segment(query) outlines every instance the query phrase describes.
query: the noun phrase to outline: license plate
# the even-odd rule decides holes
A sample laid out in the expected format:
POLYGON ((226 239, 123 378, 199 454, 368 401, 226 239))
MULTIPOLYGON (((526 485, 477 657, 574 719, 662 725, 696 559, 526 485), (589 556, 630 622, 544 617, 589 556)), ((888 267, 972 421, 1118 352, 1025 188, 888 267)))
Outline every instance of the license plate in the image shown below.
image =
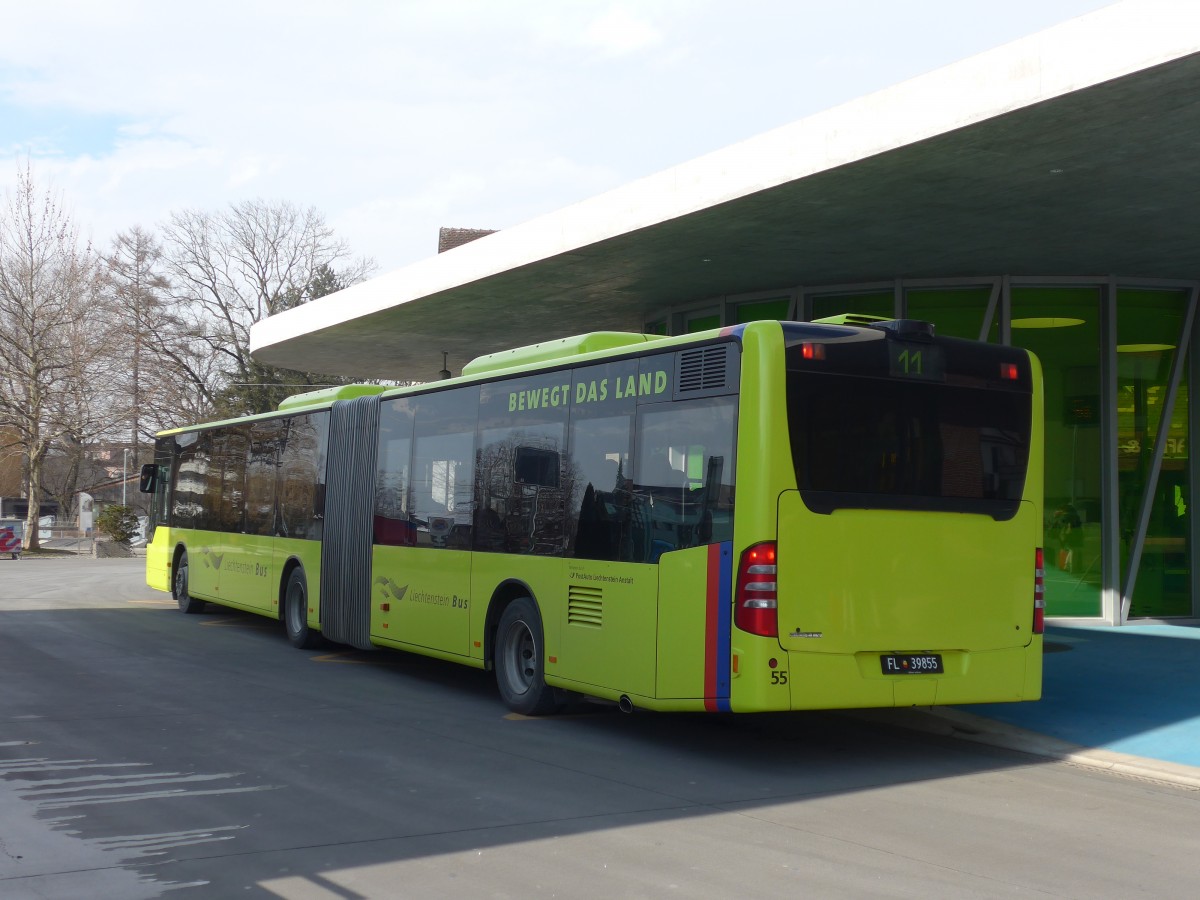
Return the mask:
POLYGON ((944 669, 941 654, 884 654, 880 656, 882 672, 886 675, 932 674, 944 674, 944 669))

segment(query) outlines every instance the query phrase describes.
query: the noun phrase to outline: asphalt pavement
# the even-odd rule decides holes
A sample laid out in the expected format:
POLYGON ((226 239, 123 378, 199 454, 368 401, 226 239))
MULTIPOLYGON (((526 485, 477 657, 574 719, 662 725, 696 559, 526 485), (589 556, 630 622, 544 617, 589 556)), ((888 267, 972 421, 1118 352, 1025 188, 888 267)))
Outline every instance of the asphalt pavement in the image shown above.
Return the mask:
MULTIPOLYGON (((1168 784, 1114 777, 995 746, 875 726, 846 713, 800 713, 776 716, 624 715, 610 707, 581 704, 567 715, 538 719, 507 714, 487 673, 410 654, 291 648, 274 621, 215 607, 200 616, 181 616, 167 595, 146 589, 138 559, 0 562, 0 899, 32 898, 269 897, 303 900, 388 897, 761 895, 957 897, 1185 897, 1195 893, 1195 831, 1200 793, 1168 784)), ((941 725, 974 740, 999 732, 1000 721, 952 709, 941 725)), ((1071 658, 1054 632, 1049 660, 1071 658)), ((1039 742, 1048 737, 1004 724, 1011 732, 1039 742)), ((888 710, 911 719, 931 711, 888 710)))
POLYGON ((1069 761, 1086 766, 1114 770, 1200 789, 1200 620, 1181 620, 1176 623, 1134 623, 1119 628, 1057 621, 1046 628, 1043 697, 1039 702, 904 710, 867 711, 860 715, 919 730, 945 733, 984 743, 1069 761))

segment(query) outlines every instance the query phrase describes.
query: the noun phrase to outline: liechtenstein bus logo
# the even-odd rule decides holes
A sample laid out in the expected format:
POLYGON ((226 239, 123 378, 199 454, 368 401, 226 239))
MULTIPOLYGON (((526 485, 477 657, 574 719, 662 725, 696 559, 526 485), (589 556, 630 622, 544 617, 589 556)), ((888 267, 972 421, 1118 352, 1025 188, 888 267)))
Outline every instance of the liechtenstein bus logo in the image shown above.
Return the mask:
POLYGON ((216 570, 220 570, 223 560, 224 554, 218 554, 209 549, 205 548, 200 551, 206 567, 210 567, 216 570))
POLYGON ((398 601, 403 599, 408 589, 408 585, 398 586, 389 578, 381 575, 374 578, 374 583, 382 588, 382 592, 386 595, 398 601))

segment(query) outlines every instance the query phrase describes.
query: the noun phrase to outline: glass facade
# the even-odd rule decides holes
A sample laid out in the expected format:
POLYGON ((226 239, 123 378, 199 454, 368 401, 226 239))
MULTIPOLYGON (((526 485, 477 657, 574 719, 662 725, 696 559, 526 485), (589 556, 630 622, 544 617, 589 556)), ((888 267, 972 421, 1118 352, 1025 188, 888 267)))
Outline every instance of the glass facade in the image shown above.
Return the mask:
POLYGON ((862 314, 890 318, 895 315, 895 299, 893 289, 883 291, 861 292, 839 292, 815 295, 810 298, 811 308, 810 319, 814 320, 846 313, 862 314))
POLYGON ((733 307, 732 324, 741 324, 753 321, 766 320, 783 320, 788 317, 790 302, 788 297, 752 300, 737 304, 733 307))
POLYGON ((1188 616, 1193 609, 1187 552, 1189 532, 1188 497, 1189 488, 1186 385, 1177 390, 1166 429, 1162 429, 1171 371, 1177 354, 1188 298, 1183 291, 1122 290, 1118 292, 1116 345, 1117 357, 1117 447, 1122 551, 1121 582, 1127 583, 1133 546, 1146 503, 1148 509, 1135 583, 1130 596, 1130 615, 1154 617, 1188 616), (1160 435, 1163 442, 1160 466, 1154 465, 1160 435))
POLYGON ((906 290, 906 317, 935 322, 939 334, 973 340, 980 340, 994 289, 985 287, 915 289, 906 290))
MULTIPOLYGON (((1099 287, 1014 287, 1011 292, 1011 343, 1034 352, 1043 365, 1045 449, 1044 545, 1046 553, 1046 605, 1048 615, 1099 617, 1102 612, 1102 550, 1101 345, 1101 291, 1099 287)), ((990 331, 990 340, 996 340, 1000 330, 998 323, 990 331)))
POLYGON ((690 315, 685 318, 685 332, 689 334, 721 327, 722 323, 721 313, 717 312, 706 312, 690 315))
MULTIPOLYGON (((1188 374, 1188 347, 1198 289, 1194 284, 1140 285, 1133 281, 991 276, 974 280, 815 287, 798 288, 800 317, 818 319, 844 313, 909 317, 933 322, 940 334, 1012 344, 1035 352, 1044 372, 1046 601, 1048 615, 1104 619, 1117 625, 1128 618, 1165 618, 1198 616, 1195 549, 1190 523, 1194 476, 1190 459, 1188 383, 1200 384, 1200 373, 1188 374)), ((755 295, 723 298, 722 314, 713 314, 713 300, 677 309, 666 318, 687 331, 786 316, 790 300, 755 295)))

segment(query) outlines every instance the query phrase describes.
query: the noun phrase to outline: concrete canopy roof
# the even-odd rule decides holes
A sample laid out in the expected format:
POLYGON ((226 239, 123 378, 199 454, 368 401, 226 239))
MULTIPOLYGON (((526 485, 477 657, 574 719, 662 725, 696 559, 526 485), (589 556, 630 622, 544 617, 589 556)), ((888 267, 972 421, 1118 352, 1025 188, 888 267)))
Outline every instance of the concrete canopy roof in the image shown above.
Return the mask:
POLYGON ((435 380, 446 350, 453 371, 482 353, 595 330, 637 330, 670 305, 733 293, 907 277, 926 278, 1011 274, 1200 278, 1200 7, 1169 2, 1121 3, 781 128, 264 320, 252 328, 251 351, 262 362, 331 374, 418 380, 435 380))

